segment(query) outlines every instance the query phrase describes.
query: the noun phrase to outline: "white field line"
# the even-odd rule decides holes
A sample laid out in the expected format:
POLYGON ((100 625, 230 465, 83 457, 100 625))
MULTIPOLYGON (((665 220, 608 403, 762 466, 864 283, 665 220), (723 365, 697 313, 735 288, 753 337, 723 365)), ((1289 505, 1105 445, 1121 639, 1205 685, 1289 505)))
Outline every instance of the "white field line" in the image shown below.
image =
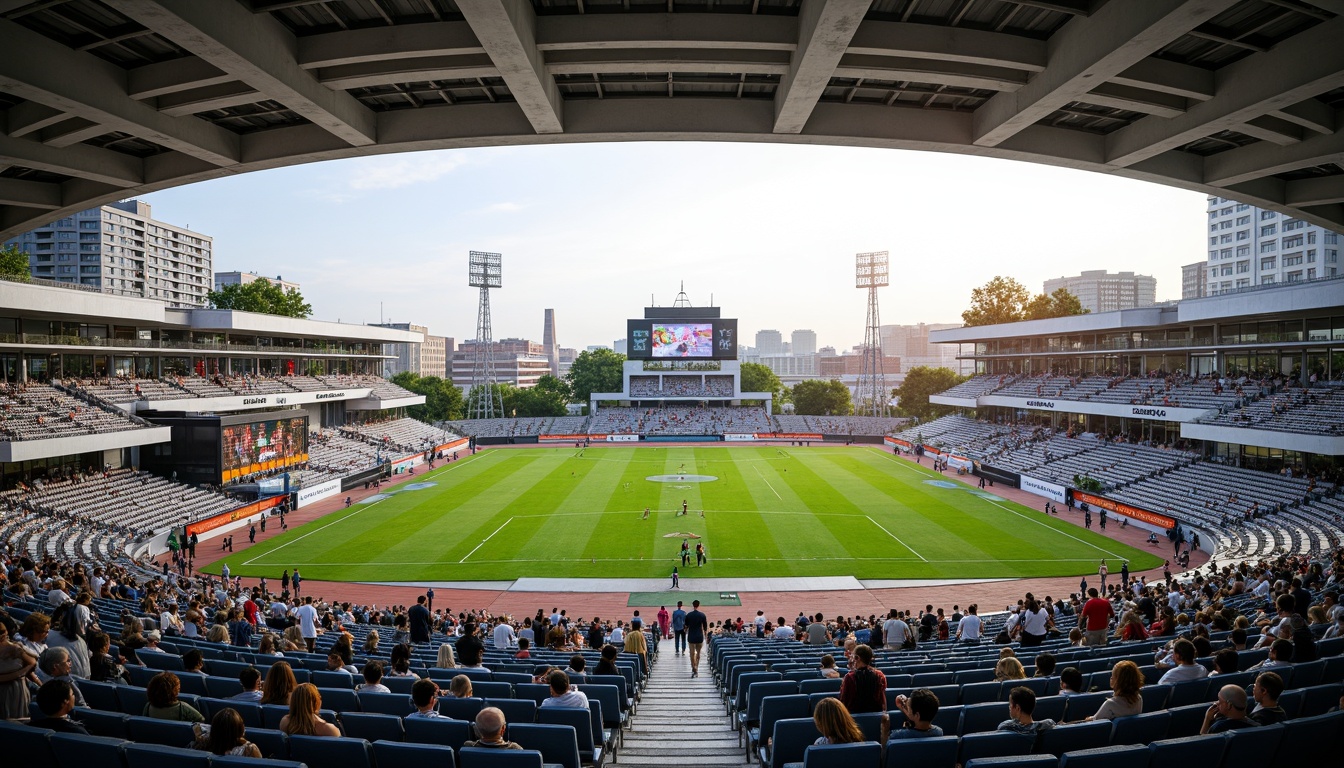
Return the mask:
POLYGON ((929 561, 908 545, 871 517, 865 515, 866 518, 876 526, 908 550, 922 561, 929 562, 929 561))
POLYGON ((509 518, 479 544, 458 562, 459 564, 464 562, 482 546, 492 538, 496 534, 511 522, 513 518, 509 518))
POLYGON ((780 495, 773 487, 760 471, 759 467, 753 467, 756 471, 758 475, 763 481, 770 489, 778 499, 782 501, 782 497, 780 495))
MULTIPOLYGON (((390 562, 363 561, 346 563, 332 562, 291 563, 299 567, 316 567, 327 566, 350 567, 364 566, 381 567, 401 565, 424 566, 444 565, 444 561, 408 562, 404 561, 390 562)), ((916 562, 916 557, 857 557, 824 556, 795 558, 793 560, 816 561, 864 561, 887 562, 916 562)), ((475 560, 474 564, 523 563, 584 563, 582 559, 505 559, 475 560)), ((1009 563, 1029 562, 1040 563, 1063 563, 1092 562, 1093 558, 1072 558, 1050 559, 1030 558, 1019 559, 996 560, 992 562, 1009 563)), ((983 563, 988 561, 982 558, 926 560, 917 558, 928 564, 951 563, 983 563)), ((714 561, 755 562, 770 562, 779 558, 743 557, 716 557, 714 561)), ((653 558, 597 558, 598 562, 646 562, 653 558)), ((997 577, 1002 578, 1019 578, 1015 577, 997 577)))
MULTIPOLYGON (((247 566, 255 563, 307 537, 352 518, 393 497, 390 493, 387 498, 362 506, 354 512, 340 517, 322 526, 306 532, 287 542, 265 552, 252 559, 245 561, 242 565, 247 566)), ((451 465, 425 475, 425 478, 433 477, 461 466, 461 463, 456 462, 451 465)))

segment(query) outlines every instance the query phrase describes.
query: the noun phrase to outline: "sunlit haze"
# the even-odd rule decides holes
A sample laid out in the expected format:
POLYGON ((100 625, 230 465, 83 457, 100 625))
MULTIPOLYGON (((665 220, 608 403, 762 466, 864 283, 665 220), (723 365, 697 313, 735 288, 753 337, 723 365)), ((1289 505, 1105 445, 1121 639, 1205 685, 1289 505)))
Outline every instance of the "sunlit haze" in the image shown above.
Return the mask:
POLYGON ((891 252, 892 286, 881 291, 882 323, 959 322, 973 288, 996 275, 1013 276, 1038 293, 1044 280, 1092 268, 1155 275, 1159 301, 1180 297, 1180 265, 1204 260, 1205 195, 1116 177, 1017 162, 927 153, 837 147, 688 143, 628 143, 438 151, 319 163, 207 182, 148 195, 155 217, 214 237, 214 271, 250 271, 300 282, 317 320, 413 322, 460 341, 475 336, 477 292, 467 286, 468 250, 502 252, 505 287, 492 293, 494 337, 542 338, 543 308, 555 307, 561 346, 610 345, 650 301, 670 306, 682 281, 693 304, 722 306, 725 316, 739 318, 742 344, 751 345, 758 329, 814 329, 820 346, 850 347, 864 339, 865 297, 854 286, 854 253, 883 250, 891 252))

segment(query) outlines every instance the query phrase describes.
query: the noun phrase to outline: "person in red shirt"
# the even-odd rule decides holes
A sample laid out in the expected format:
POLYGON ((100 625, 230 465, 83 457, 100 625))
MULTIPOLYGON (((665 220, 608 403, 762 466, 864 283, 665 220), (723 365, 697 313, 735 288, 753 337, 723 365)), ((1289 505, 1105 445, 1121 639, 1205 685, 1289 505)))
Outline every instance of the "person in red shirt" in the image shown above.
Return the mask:
POLYGON ((1090 588, 1087 592, 1089 598, 1082 608, 1081 615, 1085 620, 1085 644, 1089 646, 1103 646, 1107 645, 1110 620, 1116 616, 1110 602, 1100 597, 1096 588, 1090 588))
POLYGON ((885 675, 873 666, 874 653, 868 645, 859 644, 854 647, 852 663, 849 671, 842 680, 839 696, 841 702, 851 714, 874 712, 883 713, 881 743, 886 743, 891 723, 887 715, 886 682, 885 675))
POLYGON ((254 589, 243 605, 244 618, 254 629, 257 625, 258 614, 259 610, 256 601, 259 597, 259 590, 254 589))

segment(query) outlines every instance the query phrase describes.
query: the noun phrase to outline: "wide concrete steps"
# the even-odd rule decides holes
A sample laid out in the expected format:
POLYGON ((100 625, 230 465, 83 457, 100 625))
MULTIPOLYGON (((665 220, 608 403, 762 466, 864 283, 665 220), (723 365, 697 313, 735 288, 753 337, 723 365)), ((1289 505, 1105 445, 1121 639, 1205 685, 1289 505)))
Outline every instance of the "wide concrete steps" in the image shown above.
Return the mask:
POLYGON ((618 752, 619 764, 634 766, 661 766, 694 765, 698 768, 739 767, 749 765, 744 747, 739 746, 738 732, 734 731, 710 672, 707 658, 702 658, 699 677, 692 677, 688 655, 675 655, 672 640, 660 640, 658 660, 654 667, 632 723, 632 729, 626 732, 624 745, 618 752))

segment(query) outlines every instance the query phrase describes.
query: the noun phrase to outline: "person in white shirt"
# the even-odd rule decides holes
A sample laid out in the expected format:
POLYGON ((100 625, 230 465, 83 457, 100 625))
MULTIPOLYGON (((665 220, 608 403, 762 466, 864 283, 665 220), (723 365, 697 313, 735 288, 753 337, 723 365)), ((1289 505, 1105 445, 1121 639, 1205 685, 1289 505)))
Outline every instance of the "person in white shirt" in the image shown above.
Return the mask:
POLYGON ((1196 653, 1194 645, 1189 640, 1181 639, 1175 642, 1172 649, 1173 658, 1176 663, 1175 667, 1166 672, 1159 680, 1159 684, 1171 684, 1204 678, 1208 676, 1208 670, 1203 666, 1195 663, 1196 653))
POLYGON ((562 670, 553 670, 548 676, 547 681, 550 687, 550 696, 541 702, 540 706, 544 708, 555 707, 580 707, 584 709, 590 709, 586 694, 571 685, 568 675, 562 670))
POLYGON ((967 615, 963 616, 958 625, 956 639, 960 642, 979 644, 984 623, 977 614, 978 605, 969 605, 967 615))
POLYGON ((301 634, 305 641, 309 653, 314 652, 317 633, 318 612, 312 604, 312 596, 306 596, 303 604, 293 609, 291 613, 299 622, 301 634))
POLYGON ((899 650, 905 643, 910 631, 909 626, 901 620, 898 610, 894 608, 890 610, 888 619, 883 623, 883 637, 886 648, 890 650, 899 650))
POLYGON ((783 617, 779 617, 779 625, 774 630, 772 634, 773 639, 780 640, 794 640, 796 636, 793 628, 786 624, 783 617))
POLYGON ((66 585, 63 580, 57 579, 52 584, 47 596, 49 605, 53 608, 58 607, 71 599, 68 594, 64 591, 66 585))
POLYGON ((493 637, 494 647, 499 650, 503 650, 508 649, 516 645, 516 637, 512 626, 506 621, 501 621, 493 630, 493 637))
POLYGON ((611 632, 609 639, 610 644, 619 647, 623 647, 624 635, 623 621, 618 620, 616 625, 611 632))
POLYGON ((178 605, 174 602, 170 602, 160 617, 160 626, 165 633, 181 635, 184 631, 184 623, 178 612, 178 605))
POLYGON ((356 687, 356 692, 383 693, 391 693, 390 689, 381 682, 383 671, 382 663, 375 660, 367 661, 362 672, 364 682, 356 687))

